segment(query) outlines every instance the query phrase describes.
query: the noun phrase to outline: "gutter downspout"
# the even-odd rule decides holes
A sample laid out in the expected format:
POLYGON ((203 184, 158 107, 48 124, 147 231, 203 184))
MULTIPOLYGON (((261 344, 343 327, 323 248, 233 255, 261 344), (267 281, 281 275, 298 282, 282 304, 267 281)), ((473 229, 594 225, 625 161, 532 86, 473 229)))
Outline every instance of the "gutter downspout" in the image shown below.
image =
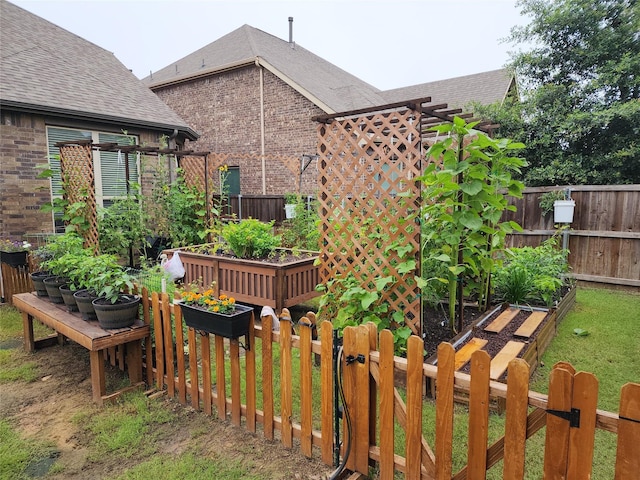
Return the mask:
POLYGON ((256 58, 256 65, 258 66, 260 73, 260 117, 261 139, 261 157, 262 179, 262 194, 266 196, 266 171, 265 148, 265 125, 264 102, 264 71, 263 67, 259 64, 259 60, 256 58))

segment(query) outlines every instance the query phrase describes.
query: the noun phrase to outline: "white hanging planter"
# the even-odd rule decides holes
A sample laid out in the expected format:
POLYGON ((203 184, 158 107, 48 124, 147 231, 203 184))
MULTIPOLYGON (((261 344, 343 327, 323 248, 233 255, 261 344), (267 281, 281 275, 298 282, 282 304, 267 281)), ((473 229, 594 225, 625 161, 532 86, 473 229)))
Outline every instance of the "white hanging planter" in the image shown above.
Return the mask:
POLYGON ((554 223, 572 223, 575 205, 575 202, 572 198, 567 200, 556 200, 554 203, 554 223))
POLYGON ((296 216, 295 214, 296 204, 285 204, 285 214, 287 219, 290 219, 295 217, 296 216))

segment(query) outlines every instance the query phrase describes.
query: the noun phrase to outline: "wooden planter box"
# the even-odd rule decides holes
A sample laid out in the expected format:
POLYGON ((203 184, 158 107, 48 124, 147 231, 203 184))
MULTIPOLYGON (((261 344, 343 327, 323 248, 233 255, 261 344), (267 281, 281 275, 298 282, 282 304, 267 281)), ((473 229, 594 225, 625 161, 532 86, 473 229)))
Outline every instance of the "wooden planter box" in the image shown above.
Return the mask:
POLYGON ((279 312, 284 308, 303 303, 319 295, 315 288, 319 281, 319 267, 315 263, 317 255, 302 259, 277 264, 260 261, 234 258, 190 252, 178 249, 164 250, 170 259, 174 252, 179 250, 181 260, 185 269, 184 283, 201 282, 205 287, 215 282, 216 297, 222 294, 235 298, 237 302, 261 306, 270 306, 279 312))

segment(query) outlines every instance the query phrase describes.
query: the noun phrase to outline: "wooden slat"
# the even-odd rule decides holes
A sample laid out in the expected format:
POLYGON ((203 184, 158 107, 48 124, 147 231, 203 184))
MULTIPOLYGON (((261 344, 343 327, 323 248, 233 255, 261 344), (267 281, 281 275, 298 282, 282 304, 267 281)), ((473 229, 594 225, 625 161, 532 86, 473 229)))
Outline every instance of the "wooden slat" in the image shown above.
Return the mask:
POLYGON ((489 387, 490 358, 487 352, 480 350, 474 353, 471 358, 471 381, 469 393, 469 423, 468 446, 468 467, 467 478, 471 480, 480 479, 484 480, 486 476, 487 448, 488 437, 489 387))
POLYGON ((484 347, 488 342, 488 340, 474 337, 470 340, 462 347, 455 354, 454 369, 458 370, 468 362, 474 352, 484 347))
POLYGON ((334 433, 333 420, 333 388, 327 388, 326 385, 333 385, 333 364, 332 360, 333 350, 333 327, 330 321, 323 321, 320 327, 321 345, 321 385, 323 386, 321 394, 321 434, 322 440, 321 451, 322 461, 330 466, 333 462, 333 437, 334 433))
POLYGON ((171 314, 169 304, 169 298, 167 293, 163 293, 160 295, 162 318, 164 343, 165 371, 167 378, 166 382, 168 389, 168 394, 172 399, 175 395, 174 368, 174 356, 173 351, 174 345, 172 329, 171 314))
POLYGON ((179 308, 175 308, 174 313, 175 326, 176 344, 177 368, 178 384, 178 400, 185 406, 187 402, 186 375, 184 348, 184 336, 182 318, 182 310, 179 308))
POLYGON ((240 426, 241 422, 241 389, 239 345, 238 339, 229 339, 230 357, 230 361, 231 365, 230 369, 231 379, 231 397, 232 401, 231 412, 231 420, 234 425, 240 426))
POLYGON ((164 348, 164 332, 161 317, 161 311, 162 311, 159 299, 160 299, 158 292, 152 292, 152 308, 154 323, 154 328, 156 352, 156 388, 159 390, 164 390, 164 365, 165 361, 164 348))
POLYGON ((627 383, 622 387, 620 401, 616 460, 615 473, 615 480, 623 480, 632 478, 640 472, 640 383, 627 383))
MULTIPOLYGON (((394 366, 393 362, 394 358, 394 341, 392 332, 388 330, 384 330, 380 333, 379 340, 379 350, 380 354, 379 369, 380 422, 380 432, 394 432, 394 366)), ((381 434, 380 439, 380 480, 393 480, 394 476, 394 447, 395 449, 394 435, 390 434, 381 434)))
POLYGON ((518 329, 514 332, 514 336, 520 337, 529 338, 534 332, 550 312, 537 311, 533 311, 529 316, 518 329))
POLYGON ((523 359, 515 359, 510 362, 508 369, 506 408, 503 478, 512 479, 524 479, 525 463, 525 453, 527 426, 529 374, 529 367, 523 359))
MULTIPOLYGON (((210 339, 210 335, 203 335, 201 338, 201 354, 202 376, 202 382, 203 394, 202 398, 203 402, 203 411, 208 415, 212 415, 212 390, 211 367, 211 360, 210 339)), ((220 391, 218 389, 218 395, 220 395, 220 391)))
POLYGON ((438 370, 436 382, 436 424, 435 451, 436 479, 441 480, 450 479, 452 474, 453 429, 454 413, 454 390, 455 352, 451 344, 444 342, 438 346, 438 370))
POLYGON ((291 448, 293 444, 292 419, 292 374, 291 325, 290 316, 280 318, 280 370, 281 402, 281 432, 282 442, 285 447, 291 448))
POLYGON ((245 352, 246 370, 246 428, 251 432, 255 434, 256 430, 257 387, 256 366, 256 357, 255 353, 256 349, 255 332, 255 317, 253 311, 252 313, 249 327, 248 340, 251 348, 245 352))
POLYGON ((308 457, 312 457, 312 398, 313 394, 312 389, 312 363, 311 340, 311 324, 307 318, 303 317, 300 321, 300 386, 301 404, 300 408, 301 412, 301 436, 300 440, 302 453, 308 457))
MULTIPOLYGON (((545 442, 544 465, 544 480, 565 480, 566 476, 569 445, 570 425, 568 421, 552 414, 547 412, 547 422, 545 442)), ((550 372, 549 385, 549 392, 547 406, 548 410, 570 411, 572 404, 573 374, 569 371, 562 368, 555 368, 550 372)))
POLYGON ((495 333, 499 333, 520 311, 520 309, 510 307, 505 310, 494 320, 486 327, 484 329, 485 331, 495 333))
POLYGON ((574 377, 572 407, 580 410, 580 428, 570 428, 568 465, 566 478, 580 480, 589 480, 591 476, 594 447, 596 420, 596 413, 598 397, 598 381, 593 374, 585 372, 578 372, 574 377))
POLYGON ((198 360, 197 339, 195 330, 189 327, 188 332, 189 364, 191 405, 196 410, 200 410, 198 380, 198 360))
POLYGON ((273 380, 273 368, 272 364, 273 358, 272 331, 272 325, 273 321, 271 315, 261 317, 262 329, 262 375, 263 397, 263 432, 266 439, 273 440, 274 436, 274 406, 273 401, 274 397, 273 380))
POLYGON ((525 344, 521 342, 509 341, 491 361, 490 378, 496 380, 505 372, 510 361, 517 357, 521 350, 524 348, 525 344))
MULTIPOLYGON (((216 335, 215 338, 215 346, 216 390, 216 405, 218 418, 222 419, 226 419, 227 410, 226 403, 226 388, 225 365, 225 355, 224 338, 216 335)), ((206 339, 210 338, 207 334, 206 339)), ((204 360, 203 362, 203 370, 204 368, 204 360)), ((204 342, 205 337, 203 337, 204 342)))
POLYGON ((408 339, 407 346, 407 360, 408 364, 407 377, 406 403, 407 407, 407 425, 405 435, 405 444, 407 468, 406 473, 406 479, 421 479, 422 451, 421 445, 422 437, 422 383, 423 377, 422 372, 424 343, 418 336, 412 336, 408 339))

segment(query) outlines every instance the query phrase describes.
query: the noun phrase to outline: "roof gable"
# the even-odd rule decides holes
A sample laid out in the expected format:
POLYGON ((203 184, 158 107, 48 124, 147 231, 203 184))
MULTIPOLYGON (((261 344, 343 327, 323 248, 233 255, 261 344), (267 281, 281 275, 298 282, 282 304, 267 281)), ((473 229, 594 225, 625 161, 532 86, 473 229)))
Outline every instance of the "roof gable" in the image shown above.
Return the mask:
POLYGON ((20 108, 38 112, 154 128, 178 129, 194 140, 197 136, 184 121, 141 82, 111 53, 35 15, 4 0, 0 0, 1 15, 0 20, 0 101, 4 107, 20 108))
POLYGON ((270 70, 295 89, 329 113, 347 110, 364 106, 373 106, 385 103, 385 99, 380 94, 380 90, 296 44, 288 42, 248 25, 243 26, 143 79, 152 89, 198 77, 212 74, 242 65, 259 64, 270 70))
POLYGON ((431 102, 436 104, 447 103, 450 108, 463 108, 474 102, 486 105, 496 102, 503 102, 511 89, 516 87, 513 75, 506 69, 496 70, 409 86, 385 91, 381 93, 389 103, 415 98, 431 97, 431 102))

